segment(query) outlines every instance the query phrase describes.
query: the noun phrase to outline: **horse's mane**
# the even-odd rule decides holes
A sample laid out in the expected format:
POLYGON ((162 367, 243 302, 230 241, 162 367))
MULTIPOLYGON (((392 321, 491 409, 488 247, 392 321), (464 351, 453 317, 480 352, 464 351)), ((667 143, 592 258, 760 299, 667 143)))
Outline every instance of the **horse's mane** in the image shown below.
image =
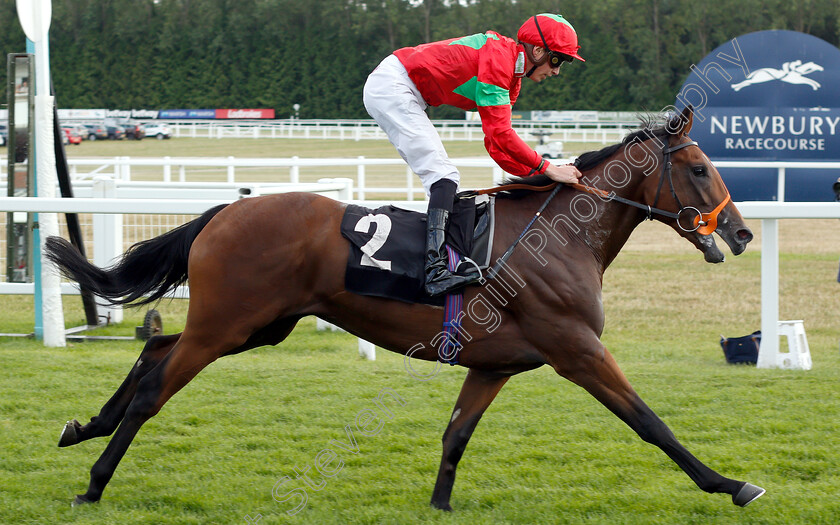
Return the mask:
MULTIPOLYGON (((619 150, 637 140, 647 140, 653 136, 660 137, 667 137, 671 135, 671 129, 678 129, 675 120, 679 120, 678 113, 670 121, 660 120, 652 116, 646 116, 640 117, 640 125, 638 129, 630 133, 619 143, 607 146, 600 150, 586 152, 582 154, 575 160, 574 164, 581 172, 594 168, 612 156, 619 150)), ((506 180, 501 186, 508 186, 514 184, 532 186, 538 188, 547 186, 555 182, 545 175, 536 175, 529 177, 513 177, 506 180)), ((497 197, 517 199, 533 193, 533 191, 525 189, 516 189, 518 190, 503 191, 496 194, 497 197)))

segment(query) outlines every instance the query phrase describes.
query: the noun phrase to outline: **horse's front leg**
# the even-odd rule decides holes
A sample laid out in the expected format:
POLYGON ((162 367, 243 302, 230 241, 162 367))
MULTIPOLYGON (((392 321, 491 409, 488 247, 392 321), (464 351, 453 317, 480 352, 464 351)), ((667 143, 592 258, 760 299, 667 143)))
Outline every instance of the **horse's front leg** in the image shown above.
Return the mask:
POLYGON ((452 510, 450 499, 455 477, 456 468, 469 440, 481 417, 484 412, 510 377, 495 375, 470 368, 464 382, 448 425, 443 437, 443 454, 431 501, 433 507, 444 510, 452 510))
POLYGON ((127 408, 134 397, 139 381, 150 371, 155 368, 172 349, 181 334, 174 334, 165 336, 155 336, 149 339, 135 364, 121 385, 101 410, 98 416, 94 416, 89 423, 82 425, 75 419, 68 422, 61 433, 58 446, 63 447, 73 445, 92 438, 106 436, 112 434, 124 417, 127 408))
POLYGON ((609 352, 599 343, 599 347, 574 359, 559 359, 553 365, 557 372, 585 389, 633 429, 643 440, 660 448, 704 491, 712 493, 723 493, 730 494, 734 504, 741 506, 745 506, 759 497, 764 493, 764 489, 742 481, 725 478, 698 460, 679 442, 667 426, 641 399, 631 386, 609 352))

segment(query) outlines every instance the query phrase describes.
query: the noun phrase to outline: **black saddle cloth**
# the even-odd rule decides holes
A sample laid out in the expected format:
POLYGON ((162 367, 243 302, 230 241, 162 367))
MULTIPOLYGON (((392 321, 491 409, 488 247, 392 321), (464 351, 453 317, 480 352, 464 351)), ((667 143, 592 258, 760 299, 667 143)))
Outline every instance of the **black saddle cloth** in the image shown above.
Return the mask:
MULTIPOLYGON (((424 259, 427 215, 389 205, 374 210, 351 204, 346 207, 341 226, 341 234, 351 242, 351 248, 346 270, 345 287, 348 291, 359 294, 396 299, 406 302, 442 305, 445 297, 429 297, 424 290, 424 259)), ((482 268, 487 268, 492 240, 492 199, 476 204, 476 198, 457 200, 450 219, 445 241, 462 256, 466 254, 482 268)))

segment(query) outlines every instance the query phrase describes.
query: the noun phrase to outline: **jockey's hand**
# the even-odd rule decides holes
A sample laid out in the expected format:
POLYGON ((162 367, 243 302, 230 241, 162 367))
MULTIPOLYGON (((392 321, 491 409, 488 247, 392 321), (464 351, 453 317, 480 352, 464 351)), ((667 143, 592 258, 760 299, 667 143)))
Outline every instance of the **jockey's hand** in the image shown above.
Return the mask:
POLYGON ((545 172, 548 177, 553 180, 562 183, 578 183, 581 176, 580 171, 575 166, 570 164, 561 166, 556 166, 552 164, 549 164, 545 172))

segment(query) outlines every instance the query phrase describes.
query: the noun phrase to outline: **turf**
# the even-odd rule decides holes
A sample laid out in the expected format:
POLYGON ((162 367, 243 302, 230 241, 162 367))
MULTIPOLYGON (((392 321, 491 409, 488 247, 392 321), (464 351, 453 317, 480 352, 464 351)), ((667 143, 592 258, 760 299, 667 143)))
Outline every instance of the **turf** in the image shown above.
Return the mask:
MULTIPOLYGON (((89 420, 116 389, 140 352, 138 342, 84 342, 53 350, 26 339, 0 339, 0 523, 244 523, 260 515, 259 523, 665 523, 834 523, 840 511, 837 499, 840 406, 836 394, 840 373, 836 313, 840 306, 840 284, 836 283, 839 235, 835 221, 782 221, 781 226, 781 318, 804 319, 814 365, 812 371, 784 371, 725 365, 718 337, 744 335, 760 327, 758 238, 745 254, 722 265, 705 265, 702 255, 663 226, 643 224, 606 275, 603 292, 608 324, 603 339, 638 392, 696 456, 724 475, 766 487, 768 493, 745 509, 733 506, 728 496, 703 494, 661 451, 645 443, 585 392, 545 368, 517 376, 506 385, 478 427, 459 466, 450 515, 428 508, 439 460, 440 439, 466 371, 448 366, 430 381, 418 381, 405 371, 403 357, 378 349, 374 363, 359 358, 355 339, 345 334, 316 332, 312 318, 304 319, 286 343, 219 360, 203 372, 142 428, 98 505, 69 508, 73 495, 86 491, 89 469, 108 441, 105 437, 64 449, 56 448, 59 432, 67 419, 89 420), (375 436, 354 435, 359 449, 355 454, 336 448, 330 440, 347 442, 346 430, 383 389, 391 389, 404 400, 375 436), (327 447, 339 452, 342 469, 329 479, 307 472, 320 490, 308 488, 305 508, 290 516, 299 499, 277 502, 271 489, 286 476, 276 495, 304 487, 294 470, 305 471, 327 447)), ((31 297, 0 297, 2 331, 31 330, 31 297)), ((186 311, 185 300, 160 303, 166 333, 181 329, 186 311)), ((128 311, 125 322, 106 331, 129 336, 145 311, 128 311)), ((68 327, 83 320, 78 298, 64 298, 68 327)))

